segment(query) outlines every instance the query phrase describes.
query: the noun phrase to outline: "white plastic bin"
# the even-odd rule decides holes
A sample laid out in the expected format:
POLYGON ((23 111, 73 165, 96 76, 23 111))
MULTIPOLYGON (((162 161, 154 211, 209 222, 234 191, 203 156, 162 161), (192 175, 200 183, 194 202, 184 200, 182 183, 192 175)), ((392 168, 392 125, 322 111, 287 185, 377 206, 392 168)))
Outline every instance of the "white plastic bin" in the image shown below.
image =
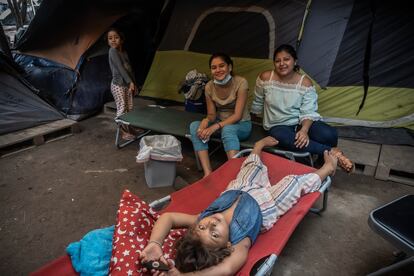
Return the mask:
POLYGON ((150 188, 172 186, 174 183, 176 175, 176 162, 182 160, 181 147, 181 143, 174 136, 168 135, 157 135, 153 136, 146 136, 141 139, 140 144, 140 148, 136 160, 139 163, 144 163, 145 177, 147 184, 150 188))
POLYGON ((148 187, 152 188, 172 186, 174 183, 176 176, 176 161, 162 161, 154 160, 150 159, 150 160, 144 163, 145 177, 148 187))

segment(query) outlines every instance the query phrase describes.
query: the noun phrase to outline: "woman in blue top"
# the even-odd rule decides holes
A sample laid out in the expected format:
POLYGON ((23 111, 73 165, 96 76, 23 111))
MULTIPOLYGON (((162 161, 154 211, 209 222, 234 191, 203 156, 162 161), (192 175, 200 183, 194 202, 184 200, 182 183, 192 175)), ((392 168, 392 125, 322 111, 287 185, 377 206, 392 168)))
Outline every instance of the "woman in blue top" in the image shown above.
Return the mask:
POLYGON ((255 98, 251 107, 251 113, 255 114, 259 114, 263 113, 263 127, 268 131, 270 135, 278 140, 280 146, 288 150, 308 152, 322 156, 325 150, 332 151, 338 158, 339 166, 348 172, 352 171, 354 167, 352 161, 345 157, 342 151, 337 148, 338 137, 336 129, 323 122, 321 117, 317 112, 318 107, 317 102, 317 93, 310 79, 306 76, 299 73, 299 67, 297 64, 297 55, 295 49, 289 45, 285 44, 278 47, 274 53, 274 70, 262 72, 257 79, 255 90, 255 98))
POLYGON ((236 179, 232 180, 227 187, 226 191, 199 215, 192 215, 181 213, 164 213, 156 222, 151 234, 150 240, 140 256, 143 262, 155 260, 167 263, 162 250, 162 243, 172 228, 189 228, 186 235, 176 244, 177 251, 175 265, 171 262, 169 263, 170 269, 167 275, 180 275, 188 272, 195 271, 190 275, 234 275, 245 263, 250 248, 255 241, 259 233, 270 229, 278 219, 297 203, 298 199, 303 195, 317 190, 325 178, 335 172, 337 159, 332 153, 324 152, 325 163, 321 168, 313 173, 301 175, 290 175, 283 178, 280 182, 273 186, 269 182, 267 168, 260 159, 260 154, 263 147, 277 145, 277 140, 269 136, 257 142, 249 157, 244 161, 236 179))

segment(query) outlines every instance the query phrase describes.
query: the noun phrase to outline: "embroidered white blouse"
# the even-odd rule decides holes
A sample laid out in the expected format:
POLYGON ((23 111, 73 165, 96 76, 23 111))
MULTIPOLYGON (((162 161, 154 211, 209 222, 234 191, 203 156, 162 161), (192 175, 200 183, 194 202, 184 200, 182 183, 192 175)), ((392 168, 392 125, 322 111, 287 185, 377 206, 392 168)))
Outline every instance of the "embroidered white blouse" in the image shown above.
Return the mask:
POLYGON ((308 87, 302 86, 303 75, 298 84, 291 84, 283 83, 273 80, 262 81, 259 76, 256 81, 255 92, 255 98, 251 107, 251 112, 254 114, 263 114, 263 127, 267 130, 274 126, 281 125, 288 125, 288 126, 300 124, 303 120, 308 119, 314 121, 321 120, 322 118, 317 112, 318 107, 317 102, 317 94, 314 86, 308 87))

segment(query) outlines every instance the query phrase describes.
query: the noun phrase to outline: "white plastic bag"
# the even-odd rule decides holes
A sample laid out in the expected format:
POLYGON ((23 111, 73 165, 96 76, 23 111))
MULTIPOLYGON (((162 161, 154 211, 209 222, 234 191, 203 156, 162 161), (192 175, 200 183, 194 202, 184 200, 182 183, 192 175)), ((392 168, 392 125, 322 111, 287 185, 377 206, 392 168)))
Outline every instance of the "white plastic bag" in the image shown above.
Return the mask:
POLYGON ((136 158, 136 162, 141 163, 146 162, 150 159, 162 161, 182 161, 181 145, 180 141, 171 135, 154 135, 152 136, 144 136, 140 141, 140 149, 136 158))

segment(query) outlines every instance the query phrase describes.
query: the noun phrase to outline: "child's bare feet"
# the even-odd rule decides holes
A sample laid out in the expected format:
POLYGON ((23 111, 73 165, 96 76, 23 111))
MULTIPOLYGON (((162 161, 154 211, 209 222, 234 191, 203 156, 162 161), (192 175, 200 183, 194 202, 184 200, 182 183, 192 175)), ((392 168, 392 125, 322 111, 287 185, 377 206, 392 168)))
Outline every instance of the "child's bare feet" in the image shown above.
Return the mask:
POLYGON ((324 163, 323 167, 325 167, 328 169, 329 173, 329 175, 334 175, 335 172, 337 167, 338 158, 334 155, 333 155, 331 151, 325 151, 324 154, 324 163))
POLYGON ((277 145, 280 142, 271 136, 267 136, 265 137, 255 143, 261 145, 263 147, 269 147, 277 145))
POLYGON ((324 152, 324 163, 322 167, 316 171, 314 172, 317 174, 318 174, 321 180, 322 181, 323 181, 329 176, 333 176, 335 173, 337 165, 338 159, 338 158, 329 151, 329 153, 326 149, 324 152))
POLYGON ((263 138, 255 143, 255 145, 253 151, 254 153, 259 154, 262 150, 264 147, 268 147, 275 146, 280 142, 274 138, 270 136, 266 136, 268 137, 263 138))

